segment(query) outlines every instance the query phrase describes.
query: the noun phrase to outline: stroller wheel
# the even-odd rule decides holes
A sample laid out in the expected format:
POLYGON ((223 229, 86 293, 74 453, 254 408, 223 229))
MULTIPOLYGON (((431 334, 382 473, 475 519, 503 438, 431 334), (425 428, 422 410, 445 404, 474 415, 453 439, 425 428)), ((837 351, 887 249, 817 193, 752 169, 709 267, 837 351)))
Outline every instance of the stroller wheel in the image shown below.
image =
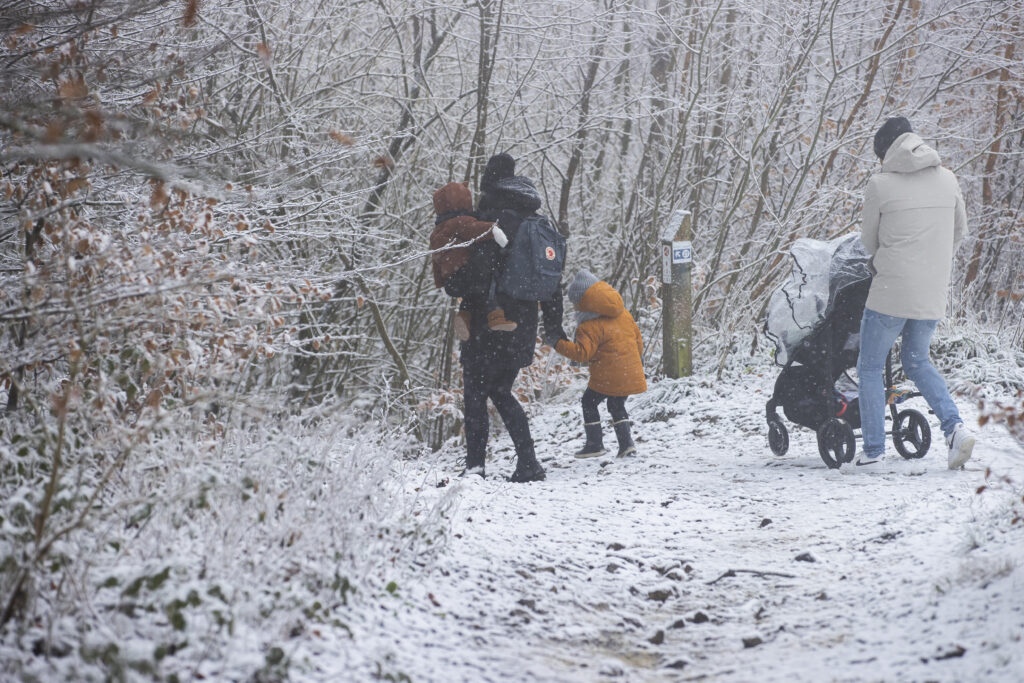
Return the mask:
POLYGON ((918 411, 911 409, 907 409, 898 413, 893 424, 892 433, 893 443, 898 453, 905 459, 915 459, 923 457, 929 449, 931 442, 931 436, 930 427, 924 415, 918 411))
POLYGON ((774 455, 778 456, 782 456, 788 451, 789 445, 789 437, 787 429, 779 417, 773 417, 768 419, 768 440, 770 448, 774 455))
POLYGON ((837 418, 830 418, 817 429, 817 437, 820 456, 827 466, 831 469, 838 469, 842 464, 853 461, 855 451, 855 439, 852 427, 844 420, 837 418))

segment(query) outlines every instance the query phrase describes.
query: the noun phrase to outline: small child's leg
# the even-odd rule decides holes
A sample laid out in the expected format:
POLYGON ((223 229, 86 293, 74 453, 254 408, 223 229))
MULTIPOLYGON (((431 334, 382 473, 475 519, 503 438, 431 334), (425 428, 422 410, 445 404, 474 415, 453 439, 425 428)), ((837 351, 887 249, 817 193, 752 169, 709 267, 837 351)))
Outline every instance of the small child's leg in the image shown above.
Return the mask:
POLYGON ((613 427, 619 445, 617 457, 621 457, 635 455, 636 450, 631 435, 631 421, 625 408, 626 397, 608 397, 608 403, 609 413, 611 414, 613 427))
POLYGON ((469 261, 458 272, 466 286, 463 293, 465 307, 476 315, 485 315, 488 327, 491 331, 510 332, 517 328, 517 322, 507 318, 503 309, 498 302, 496 289, 495 272, 500 260, 500 248, 492 241, 484 241, 474 245, 469 261))
POLYGON ((471 329, 470 325, 472 316, 465 298, 460 301, 459 309, 453 318, 453 326, 456 336, 460 341, 464 342, 468 341, 471 335, 471 329))
POLYGON ((487 316, 489 329, 493 331, 510 332, 515 330, 518 326, 516 322, 507 318, 503 308, 498 304, 496 292, 496 284, 492 277, 490 284, 488 296, 486 303, 487 310, 489 311, 487 316))
MULTIPOLYGON (((451 275, 445 282, 445 289, 448 294, 460 298, 458 310, 453 319, 453 327, 456 337, 463 342, 468 341, 471 335, 470 324, 472 316, 470 312, 474 309, 473 294, 474 296, 472 272, 465 266, 451 275)), ((478 307, 475 310, 482 311, 478 307)))
POLYGON ((598 457, 606 452, 603 445, 603 436, 598 408, 601 402, 605 400, 605 395, 588 388, 584 393, 581 400, 586 441, 582 449, 575 453, 576 458, 598 457))
POLYGON ((493 311, 501 308, 497 299, 497 287, 496 280, 492 277, 490 280, 487 292, 486 305, 488 311, 493 311))
POLYGON ((581 404, 584 423, 600 423, 599 405, 607 398, 604 394, 599 393, 588 387, 584 392, 581 399, 581 404))
POLYGON ((608 409, 613 422, 625 421, 629 421, 629 416, 625 406, 625 404, 627 397, 623 396, 608 396, 608 409))

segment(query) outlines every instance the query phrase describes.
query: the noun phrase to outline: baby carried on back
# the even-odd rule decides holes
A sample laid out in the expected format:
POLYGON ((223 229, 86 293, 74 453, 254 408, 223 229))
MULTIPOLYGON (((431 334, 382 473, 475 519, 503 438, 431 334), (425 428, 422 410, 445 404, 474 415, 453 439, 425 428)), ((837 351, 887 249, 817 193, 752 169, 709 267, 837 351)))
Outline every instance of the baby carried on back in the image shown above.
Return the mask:
POLYGON ((508 240, 497 224, 478 220, 473 213, 472 196, 466 183, 451 182, 434 192, 433 201, 436 215, 435 226, 429 240, 435 286, 444 289, 450 296, 463 298, 454 323, 455 333, 462 342, 469 339, 471 310, 487 310, 488 328, 493 331, 509 332, 516 329, 517 324, 506 317, 496 298, 495 274, 501 263, 501 250, 508 240))

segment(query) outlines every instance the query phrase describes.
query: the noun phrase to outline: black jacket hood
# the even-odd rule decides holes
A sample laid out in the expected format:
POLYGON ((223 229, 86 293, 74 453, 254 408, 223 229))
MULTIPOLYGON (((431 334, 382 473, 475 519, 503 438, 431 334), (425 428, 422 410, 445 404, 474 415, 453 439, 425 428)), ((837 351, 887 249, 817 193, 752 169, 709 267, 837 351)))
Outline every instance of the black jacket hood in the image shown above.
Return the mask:
POLYGON ((538 191, 532 181, 523 176, 513 176, 500 179, 489 185, 481 195, 479 206, 481 212, 496 210, 510 209, 525 214, 531 214, 537 211, 542 205, 542 201, 538 191))

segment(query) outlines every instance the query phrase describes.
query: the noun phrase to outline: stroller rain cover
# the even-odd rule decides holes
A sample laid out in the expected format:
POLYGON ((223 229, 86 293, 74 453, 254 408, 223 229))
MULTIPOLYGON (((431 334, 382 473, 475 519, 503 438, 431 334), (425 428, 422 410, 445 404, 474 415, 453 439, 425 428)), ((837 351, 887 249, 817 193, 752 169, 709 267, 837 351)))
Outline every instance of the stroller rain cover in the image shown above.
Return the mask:
POLYGON ((776 345, 775 362, 781 366, 787 365, 796 347, 823 322, 832 311, 837 294, 848 285, 872 278, 869 264, 870 258, 861 242, 859 233, 851 233, 826 242, 803 237, 795 241, 791 249, 793 264, 791 274, 785 283, 772 294, 768 305, 764 333, 776 345))

